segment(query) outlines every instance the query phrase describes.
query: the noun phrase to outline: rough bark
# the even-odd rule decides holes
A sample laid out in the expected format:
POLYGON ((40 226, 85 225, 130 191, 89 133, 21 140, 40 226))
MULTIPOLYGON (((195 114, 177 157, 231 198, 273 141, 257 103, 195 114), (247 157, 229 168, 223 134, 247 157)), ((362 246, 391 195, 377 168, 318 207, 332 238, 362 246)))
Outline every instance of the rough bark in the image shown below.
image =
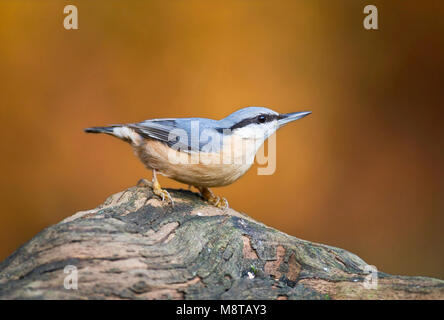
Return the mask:
POLYGON ((149 187, 133 187, 110 197, 96 209, 76 213, 57 224, 42 231, 0 264, 0 299, 7 299, 444 299, 444 281, 425 277, 394 276, 379 271, 377 289, 366 289, 363 284, 368 274, 365 270, 366 263, 357 256, 342 249, 301 240, 264 225, 243 214, 230 209, 224 211, 208 205, 193 192, 181 190, 170 190, 175 202, 174 208, 154 197, 149 187), (65 269, 69 265, 77 267, 78 289, 64 289, 65 269))

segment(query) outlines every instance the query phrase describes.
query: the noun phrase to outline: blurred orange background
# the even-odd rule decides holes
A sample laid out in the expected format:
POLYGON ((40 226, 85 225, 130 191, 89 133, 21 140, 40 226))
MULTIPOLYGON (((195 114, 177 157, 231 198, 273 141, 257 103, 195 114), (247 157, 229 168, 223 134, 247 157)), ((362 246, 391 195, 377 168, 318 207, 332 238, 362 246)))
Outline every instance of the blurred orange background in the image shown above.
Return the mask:
MULTIPOLYGON (((80 210, 94 208, 108 196, 151 176, 126 144, 109 136, 87 135, 82 130, 88 126, 141 121, 149 118, 198 116, 219 119, 239 108, 252 105, 269 107, 281 112, 312 110, 313 114, 282 129, 277 133, 277 170, 273 176, 258 176, 256 166, 234 185, 214 190, 228 199, 233 208, 247 213, 255 219, 299 238, 340 247, 355 253, 380 270, 393 274, 444 277, 444 178, 443 174, 444 62, 444 4, 440 1, 370 1, 379 9, 379 31, 368 31, 363 28, 363 1, 251 1, 37 1, 8 0, 0 2, 0 99, 2 150, 1 164, 2 168, 0 228, 0 261, 42 229, 80 210), (63 6, 76 4, 79 11, 79 30, 63 29, 63 6)), ((187 187, 162 177, 160 183, 165 187, 187 187)))

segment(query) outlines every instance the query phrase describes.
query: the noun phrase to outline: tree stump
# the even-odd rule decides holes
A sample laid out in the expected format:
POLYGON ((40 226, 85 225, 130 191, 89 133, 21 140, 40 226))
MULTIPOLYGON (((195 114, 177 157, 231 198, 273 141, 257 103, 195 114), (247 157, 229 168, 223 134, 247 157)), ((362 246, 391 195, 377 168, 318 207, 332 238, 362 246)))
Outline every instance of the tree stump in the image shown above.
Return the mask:
POLYGON ((377 287, 371 289, 375 279, 370 281, 367 264, 357 256, 345 250, 299 239, 264 225, 243 214, 230 209, 222 210, 209 205, 196 194, 186 190, 169 190, 175 201, 175 206, 160 201, 149 187, 133 187, 108 198, 105 203, 92 210, 79 212, 42 231, 0 264, 0 299, 444 299, 444 281, 426 277, 395 276, 377 271, 377 287), (74 271, 77 278, 77 289, 74 287, 74 271))

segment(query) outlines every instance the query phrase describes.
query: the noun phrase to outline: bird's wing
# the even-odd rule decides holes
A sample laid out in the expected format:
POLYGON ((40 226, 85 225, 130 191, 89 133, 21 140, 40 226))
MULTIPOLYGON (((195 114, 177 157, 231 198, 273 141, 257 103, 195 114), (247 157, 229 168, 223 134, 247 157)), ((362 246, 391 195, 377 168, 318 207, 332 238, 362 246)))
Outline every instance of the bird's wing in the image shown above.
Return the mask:
POLYGON ((192 152, 199 151, 199 143, 195 144, 191 143, 190 130, 186 121, 177 121, 177 119, 156 119, 152 120, 148 120, 138 123, 126 125, 133 129, 144 138, 151 138, 166 143, 168 146, 173 147, 177 150, 188 152, 192 152))

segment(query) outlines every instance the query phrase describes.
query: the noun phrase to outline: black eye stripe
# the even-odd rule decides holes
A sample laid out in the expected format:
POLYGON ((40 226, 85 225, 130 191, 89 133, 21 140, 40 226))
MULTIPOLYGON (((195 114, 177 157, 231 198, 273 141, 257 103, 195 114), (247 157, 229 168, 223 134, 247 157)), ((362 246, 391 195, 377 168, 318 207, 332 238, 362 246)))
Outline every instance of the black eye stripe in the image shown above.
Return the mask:
POLYGON ((230 129, 232 130, 244 127, 250 124, 257 123, 261 124, 273 121, 278 119, 278 115, 272 114, 262 114, 251 118, 245 119, 236 124, 233 125, 230 129), (264 117, 265 119, 262 121, 260 121, 260 117, 264 117))
POLYGON ((278 119, 278 115, 270 114, 261 114, 263 115, 259 115, 256 119, 257 119, 257 122, 262 123, 270 122, 278 119))

